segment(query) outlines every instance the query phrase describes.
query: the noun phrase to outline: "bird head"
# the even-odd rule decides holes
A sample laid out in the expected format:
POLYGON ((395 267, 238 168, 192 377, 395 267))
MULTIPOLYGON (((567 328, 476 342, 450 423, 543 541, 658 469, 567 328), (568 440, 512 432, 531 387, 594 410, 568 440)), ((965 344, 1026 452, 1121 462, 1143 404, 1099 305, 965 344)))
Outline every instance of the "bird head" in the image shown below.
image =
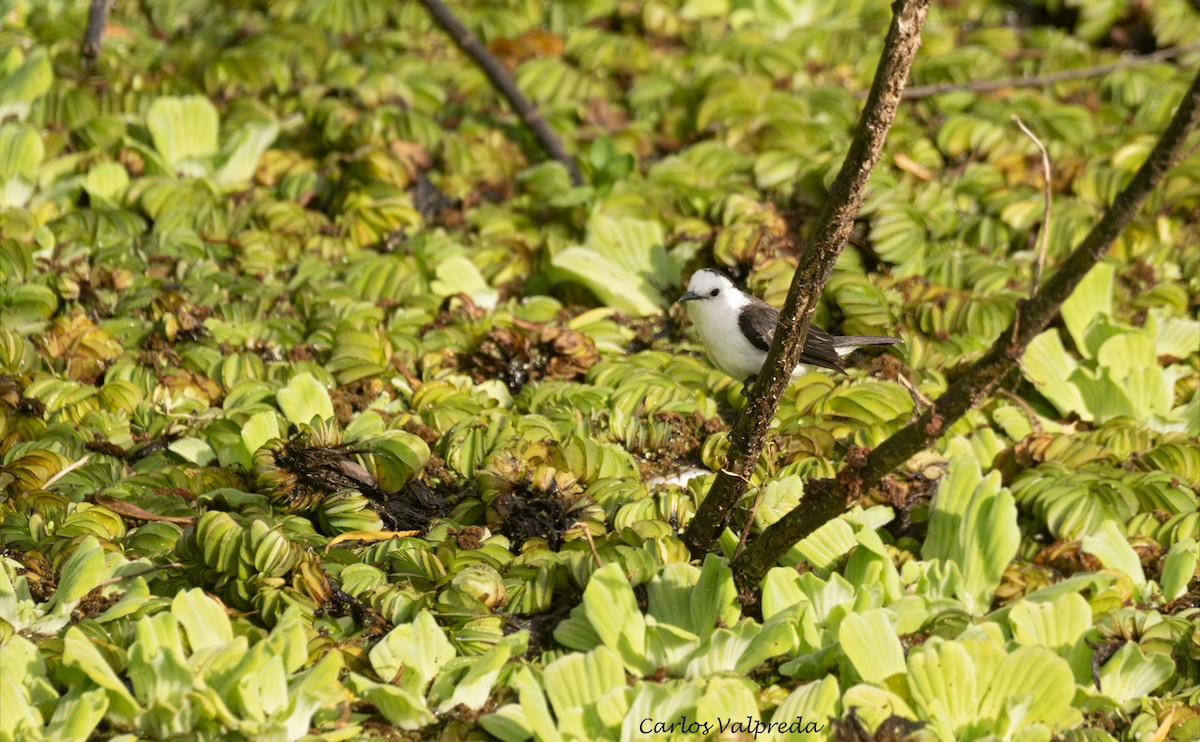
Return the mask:
POLYGON ((735 309, 745 303, 744 297, 728 277, 714 270, 706 268, 698 271, 693 274, 688 284, 687 291, 679 298, 680 302, 696 302, 693 306, 719 307, 735 309))

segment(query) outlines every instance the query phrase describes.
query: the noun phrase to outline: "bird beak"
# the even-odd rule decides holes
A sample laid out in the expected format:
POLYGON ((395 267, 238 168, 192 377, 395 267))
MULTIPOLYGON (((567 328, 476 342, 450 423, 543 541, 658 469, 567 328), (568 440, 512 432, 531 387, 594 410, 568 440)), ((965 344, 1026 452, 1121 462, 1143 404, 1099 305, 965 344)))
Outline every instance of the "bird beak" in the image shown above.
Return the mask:
POLYGON ((700 295, 690 291, 688 291, 681 296, 677 301, 680 302, 685 302, 702 299, 703 297, 700 295))

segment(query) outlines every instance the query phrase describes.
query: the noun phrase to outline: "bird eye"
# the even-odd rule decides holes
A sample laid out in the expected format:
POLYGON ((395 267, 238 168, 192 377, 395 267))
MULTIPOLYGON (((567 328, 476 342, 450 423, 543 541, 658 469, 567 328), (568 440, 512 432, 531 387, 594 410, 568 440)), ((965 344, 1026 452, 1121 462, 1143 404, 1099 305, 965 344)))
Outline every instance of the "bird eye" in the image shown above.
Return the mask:
POLYGON ((719 289, 715 288, 710 291, 710 296, 714 297, 718 296, 720 292, 719 289))

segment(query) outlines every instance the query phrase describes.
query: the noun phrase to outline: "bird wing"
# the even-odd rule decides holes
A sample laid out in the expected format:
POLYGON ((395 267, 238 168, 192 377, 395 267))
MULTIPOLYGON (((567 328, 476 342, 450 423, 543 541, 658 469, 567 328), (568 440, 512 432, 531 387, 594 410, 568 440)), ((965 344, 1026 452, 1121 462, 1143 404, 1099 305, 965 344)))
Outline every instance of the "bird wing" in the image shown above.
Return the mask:
POLYGON ((778 309, 760 300, 754 300, 742 307, 739 313, 738 319, 741 332, 755 347, 763 351, 768 351, 779 319, 780 313, 778 309))
MULTIPOLYGON (((769 350, 780 315, 779 310, 767 303, 756 299, 743 307, 739 314, 739 327, 748 340, 757 348, 765 352, 769 350)), ((844 373, 846 368, 835 348, 832 335, 811 324, 804 346, 799 358, 800 363, 816 366, 844 373)))

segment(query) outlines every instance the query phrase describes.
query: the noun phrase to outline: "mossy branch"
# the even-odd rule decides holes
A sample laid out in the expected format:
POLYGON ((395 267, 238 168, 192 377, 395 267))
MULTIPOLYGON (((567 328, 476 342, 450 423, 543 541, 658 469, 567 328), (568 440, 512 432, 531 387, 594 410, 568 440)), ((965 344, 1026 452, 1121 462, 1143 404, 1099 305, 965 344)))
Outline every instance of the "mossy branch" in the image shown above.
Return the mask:
POLYGON ((797 363, 817 301, 842 248, 849 237, 869 177, 880 156, 887 133, 893 121, 907 77, 920 42, 920 32, 927 15, 929 0, 897 0, 893 5, 893 17, 873 83, 852 143, 818 219, 808 248, 791 283, 770 351, 744 410, 733 429, 726 462, 683 537, 693 557, 699 558, 712 549, 734 514, 759 455, 778 402, 797 363))
POLYGON ((1198 73, 1152 152, 1088 234, 1034 296, 1019 303, 1013 322, 999 337, 989 350, 943 393, 918 419, 887 439, 861 461, 853 461, 840 473, 837 481, 821 480, 807 483, 802 505, 783 517, 750 544, 732 566, 741 584, 754 584, 795 544, 842 510, 863 489, 875 486, 887 475, 929 445, 966 412, 989 398, 1015 366, 1031 340, 1043 331, 1058 314, 1061 306, 1088 272, 1102 258, 1170 168, 1180 159, 1189 134, 1200 124, 1200 77, 1198 73))
POLYGON ((581 185, 583 181, 582 175, 574 161, 566 151, 561 140, 533 105, 518 88, 507 70, 440 0, 419 0, 440 28, 448 34, 459 49, 472 59, 477 66, 482 70, 493 86, 509 103, 532 132, 547 155, 565 166, 574 185, 581 185))

